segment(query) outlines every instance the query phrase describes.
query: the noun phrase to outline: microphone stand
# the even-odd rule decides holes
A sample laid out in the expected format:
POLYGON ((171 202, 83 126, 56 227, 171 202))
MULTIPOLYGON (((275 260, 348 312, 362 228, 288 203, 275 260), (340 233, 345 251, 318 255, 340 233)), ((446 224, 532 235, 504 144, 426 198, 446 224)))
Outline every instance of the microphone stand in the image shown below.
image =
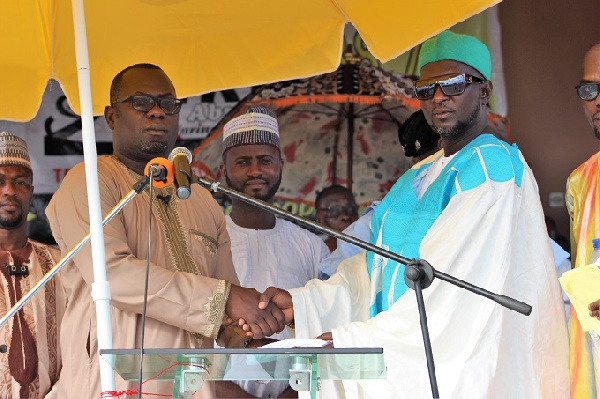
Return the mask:
POLYGON ((434 278, 442 280, 481 296, 485 297, 503 306, 508 309, 516 311, 527 316, 531 314, 532 307, 524 302, 520 302, 508 296, 496 294, 445 273, 435 270, 429 263, 422 259, 409 259, 333 229, 303 217, 296 215, 250 196, 222 185, 214 179, 192 175, 188 177, 191 183, 199 184, 214 192, 219 191, 242 201, 280 216, 301 226, 329 235, 405 265, 405 271, 404 275, 405 281, 409 287, 415 290, 420 318, 421 328, 426 355, 429 379, 433 398, 439 398, 433 355, 427 323, 427 319, 422 290, 430 286, 434 278))
MULTIPOLYGON (((82 247, 90 241, 91 234, 89 232, 56 264, 44 276, 38 283, 33 286, 31 290, 20 299, 0 320, 0 326, 4 325, 11 317, 23 307, 25 303, 55 275, 82 247)), ((145 176, 133 185, 133 189, 118 203, 113 208, 105 217, 102 221, 102 228, 128 203, 149 184, 150 180, 149 176, 145 176)))
MULTIPOLYGON (((53 267, 45 274, 43 278, 34 285, 28 293, 27 293, 18 301, 14 305, 0 320, 0 326, 3 326, 12 317, 32 298, 34 294, 48 282, 86 244, 90 241, 91 233, 89 233, 84 237, 53 267)), ((116 216, 137 194, 141 193, 152 180, 160 181, 165 178, 164 173, 165 171, 158 168, 154 165, 150 165, 149 174, 153 177, 144 176, 134 184, 132 190, 121 199, 102 220, 102 228, 116 216)), ((112 337, 112 327, 110 323, 104 323, 104 326, 98 326, 98 336, 101 332, 100 329, 104 329, 103 333, 107 336, 112 337)), ((0 352, 6 352, 6 345, 0 345, 0 352)), ((111 381, 110 386, 114 387, 114 377, 108 377, 111 381)), ((110 288, 106 292, 110 301, 110 288)), ((103 380, 102 367, 101 368, 101 380, 103 380)), ((112 349, 110 347, 99 349, 112 349)), ((110 314, 108 318, 110 322, 110 314)))

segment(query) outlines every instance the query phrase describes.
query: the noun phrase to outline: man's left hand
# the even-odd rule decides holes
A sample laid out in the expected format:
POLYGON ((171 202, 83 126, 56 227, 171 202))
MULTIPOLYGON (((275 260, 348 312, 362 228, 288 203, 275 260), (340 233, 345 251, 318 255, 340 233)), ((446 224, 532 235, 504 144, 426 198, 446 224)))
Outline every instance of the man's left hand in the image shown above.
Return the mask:
POLYGON ((324 348, 334 348, 334 346, 332 334, 331 332, 326 332, 315 338, 320 339, 330 342, 328 345, 324 346, 324 348))
POLYGON ((594 317, 600 319, 600 299, 596 301, 589 304, 588 308, 590 311, 589 313, 591 317, 594 317))

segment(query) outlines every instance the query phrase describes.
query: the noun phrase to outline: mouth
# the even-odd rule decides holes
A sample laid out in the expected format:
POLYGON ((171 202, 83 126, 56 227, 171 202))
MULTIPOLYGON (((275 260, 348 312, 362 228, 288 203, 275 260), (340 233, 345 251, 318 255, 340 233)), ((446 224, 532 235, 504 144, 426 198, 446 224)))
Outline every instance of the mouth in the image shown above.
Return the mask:
POLYGON ((152 134, 159 134, 163 135, 168 133, 167 129, 161 126, 151 126, 144 129, 144 132, 152 134))
POLYGON ((11 201, 7 201, 7 202, 0 203, 0 207, 5 208, 18 208, 20 205, 20 203, 11 201))
POLYGON ((433 116, 439 119, 444 119, 450 117, 450 115, 454 113, 453 111, 445 109, 441 109, 439 110, 434 110, 433 112, 433 116))
POLYGON ((5 205, 0 205, 0 209, 10 214, 17 212, 20 210, 20 207, 16 205, 12 204, 7 204, 5 205))
POLYGON ((267 184, 267 182, 262 180, 254 180, 252 181, 247 181, 245 184, 246 187, 257 186, 263 186, 267 184))

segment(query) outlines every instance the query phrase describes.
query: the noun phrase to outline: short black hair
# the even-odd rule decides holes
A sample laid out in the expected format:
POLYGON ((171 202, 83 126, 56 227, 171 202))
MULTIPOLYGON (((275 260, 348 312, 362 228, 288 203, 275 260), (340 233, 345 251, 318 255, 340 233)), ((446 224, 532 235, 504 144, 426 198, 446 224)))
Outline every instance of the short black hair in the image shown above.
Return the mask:
POLYGON ((315 210, 319 211, 322 200, 325 195, 335 192, 346 192, 348 193, 354 198, 352 191, 345 187, 337 184, 335 184, 325 188, 319 192, 318 190, 317 193, 315 201, 315 210))
POLYGON ((429 125, 422 110, 418 110, 411 115, 398 129, 398 138, 404 150, 405 156, 410 157, 417 157, 426 154, 437 147, 440 137, 429 125))
POLYGON ((158 70, 164 73, 163 69, 153 64, 145 63, 141 63, 133 65, 127 67, 121 71, 113 78, 110 89, 110 104, 113 104, 118 101, 119 92, 121 88, 122 81, 125 74, 129 71, 135 69, 143 69, 158 70))

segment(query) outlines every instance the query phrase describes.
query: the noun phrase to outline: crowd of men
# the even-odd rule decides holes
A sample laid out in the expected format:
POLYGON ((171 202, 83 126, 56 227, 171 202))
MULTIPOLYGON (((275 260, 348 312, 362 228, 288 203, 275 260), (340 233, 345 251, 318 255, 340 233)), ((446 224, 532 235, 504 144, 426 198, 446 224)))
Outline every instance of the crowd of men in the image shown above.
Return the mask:
MULTIPOLYGON (((422 44, 414 92, 422 107, 398 131, 406 155, 414 157, 414 166, 398 179, 387 195, 369 206, 361 216, 351 191, 339 185, 323 188, 315 198, 315 220, 409 259, 425 259, 437 269, 496 293, 513 297, 533 307, 528 317, 437 279, 423 292, 440 395, 451 398, 536 398, 597 397, 596 387, 595 344, 582 329, 575 313, 570 316, 571 350, 554 257, 534 176, 518 148, 488 133, 486 115, 493 87, 491 56, 486 46, 475 38, 446 31, 422 44)), ((178 199, 174 183, 161 187, 148 187, 104 227, 106 270, 111 289, 112 344, 119 348, 213 348, 254 348, 284 338, 322 338, 335 347, 382 347, 387 372, 384 380, 321 381, 319 394, 324 398, 412 398, 431 397, 417 303, 404 278, 405 265, 330 237, 322 237, 234 197, 230 214, 226 216, 207 190, 193 184, 189 199, 178 199)), ((83 246, 70 263, 0 329, 0 394, 1 398, 61 398, 136 397, 140 390, 146 395, 171 395, 173 383, 156 378, 139 385, 117 378, 117 393, 101 392, 96 311, 92 295, 94 275, 90 246, 83 246)), ((33 173, 26 143, 14 133, 0 133, 0 245, 1 269, 0 309, 5 313, 90 231, 84 166, 80 163, 69 172, 45 210, 59 250, 27 238, 27 217, 33 194, 33 173)), ((113 134, 113 155, 98 157, 98 175, 102 213, 107 214, 145 173, 149 160, 170 155, 177 138, 181 102, 167 73, 153 64, 137 64, 123 69, 113 79, 104 116, 113 134)), ((270 108, 255 107, 228 122, 224 127, 221 172, 227 186, 242 194, 273 204, 284 170, 277 116, 270 108)), ((591 238, 600 237, 599 152, 574 171, 568 181, 567 202, 572 224, 572 266, 585 266, 591 252, 591 238)), ((286 381, 234 381, 204 384, 192 397, 298 397, 286 381)), ((600 141, 600 47, 598 43, 585 54, 583 77, 576 90, 596 136, 600 141)), ((231 363, 228 370, 245 372, 257 364, 231 363)), ((600 318, 600 299, 590 304, 590 316, 600 318)), ((284 370, 290 366, 282 361, 274 366, 284 370)))

